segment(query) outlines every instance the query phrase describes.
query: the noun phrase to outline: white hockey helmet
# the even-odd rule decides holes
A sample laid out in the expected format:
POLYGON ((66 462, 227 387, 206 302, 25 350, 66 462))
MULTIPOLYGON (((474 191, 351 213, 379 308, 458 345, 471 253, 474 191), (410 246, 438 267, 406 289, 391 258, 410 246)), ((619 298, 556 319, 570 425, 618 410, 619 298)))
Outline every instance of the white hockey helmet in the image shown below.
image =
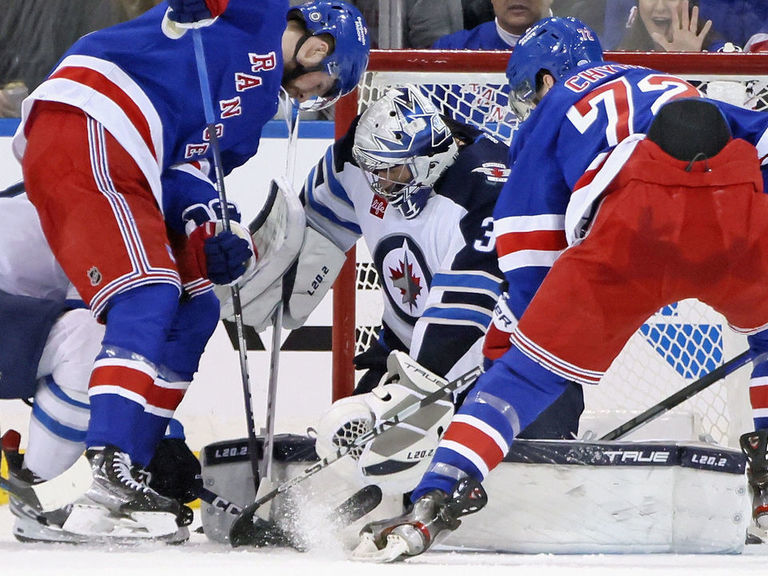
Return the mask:
POLYGON ((374 192, 399 209, 407 219, 414 218, 424 207, 435 183, 456 158, 458 149, 450 129, 444 122, 434 104, 413 85, 404 85, 390 90, 362 114, 356 131, 353 149, 353 155, 358 165, 363 169, 374 192))

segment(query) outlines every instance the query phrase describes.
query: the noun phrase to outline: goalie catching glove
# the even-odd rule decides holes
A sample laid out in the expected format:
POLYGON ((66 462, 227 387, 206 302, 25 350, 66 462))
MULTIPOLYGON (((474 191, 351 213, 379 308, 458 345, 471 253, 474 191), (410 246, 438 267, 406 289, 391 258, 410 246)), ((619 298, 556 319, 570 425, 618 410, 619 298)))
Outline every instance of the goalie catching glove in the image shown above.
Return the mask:
MULTIPOLYGON (((350 456, 336 464, 337 472, 353 477, 363 485, 379 485, 385 494, 402 494, 412 490, 425 472, 440 438, 450 422, 454 412, 454 406, 450 394, 445 397, 424 407, 372 440, 369 444, 350 450, 350 456)), ((425 369, 404 352, 394 351, 387 359, 388 374, 372 392, 342 399, 334 403, 323 416, 317 428, 316 450, 319 457, 323 458, 335 452, 339 447, 353 443, 357 437, 446 385, 447 381, 425 369)))

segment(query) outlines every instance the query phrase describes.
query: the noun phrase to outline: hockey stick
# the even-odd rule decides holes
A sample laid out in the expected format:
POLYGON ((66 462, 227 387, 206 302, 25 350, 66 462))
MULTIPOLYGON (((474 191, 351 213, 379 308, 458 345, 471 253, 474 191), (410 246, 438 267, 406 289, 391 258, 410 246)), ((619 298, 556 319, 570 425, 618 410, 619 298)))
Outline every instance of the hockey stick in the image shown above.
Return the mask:
POLYGON ((300 474, 283 482, 270 492, 257 499, 243 510, 230 529, 230 543, 238 541, 251 531, 255 514, 260 506, 320 471, 345 456, 354 448, 365 445, 416 412, 420 409, 437 401, 454 391, 470 384, 479 377, 482 371, 481 367, 476 367, 418 401, 406 406, 399 412, 387 420, 382 422, 358 437, 351 443, 341 446, 333 453, 308 467, 300 474))
POLYGON ((642 426, 707 388, 714 383, 726 377, 751 361, 757 364, 768 359, 768 351, 755 356, 753 350, 746 350, 702 377, 671 395, 660 402, 601 437, 600 441, 607 441, 620 439, 632 431, 642 426))
MULTIPOLYGON (((229 232, 231 229, 226 192, 225 188, 223 166, 214 115, 211 91, 208 76, 202 36, 199 28, 193 28, 192 33, 197 70, 207 129, 214 162, 216 186, 221 206, 223 230, 229 232)), ((247 346, 245 337, 239 288, 235 282, 231 287, 231 296, 236 328, 240 368, 247 424, 248 442, 248 450, 255 487, 258 490, 258 477, 259 469, 257 457, 257 447, 247 355, 247 346)))
MULTIPOLYGON (((272 474, 274 435, 274 430, 276 411, 277 382, 278 376, 284 306, 281 298, 273 315, 272 322, 272 344, 270 354, 270 369, 268 383, 265 430, 262 459, 262 463, 256 495, 257 498, 273 489, 272 474)), ((299 119, 298 112, 288 105, 291 101, 286 98, 284 109, 285 121, 289 131, 285 172, 286 180, 290 185, 295 171, 296 149, 299 119)))
MULTIPOLYGON (((234 547, 249 545, 258 547, 269 546, 290 546, 302 551, 306 550, 306 544, 302 541, 302 537, 297 531, 282 529, 274 523, 255 517, 254 522, 250 524, 248 531, 238 532, 238 540, 232 540, 230 535, 230 544, 234 547)), ((324 519, 327 524, 343 527, 353 523, 374 510, 380 503, 382 499, 382 491, 377 485, 368 485, 359 490, 333 509, 324 519)))
MULTIPOLYGON (((81 455, 68 469, 51 479, 35 484, 21 486, 7 478, 0 476, 0 488, 5 490, 25 504, 41 512, 47 512, 63 508, 85 494, 93 482, 93 478, 90 465, 85 457, 81 455)), ((9 430, 1 437, 2 453, 10 470, 21 466, 21 456, 19 452, 20 435, 14 430, 9 430)))

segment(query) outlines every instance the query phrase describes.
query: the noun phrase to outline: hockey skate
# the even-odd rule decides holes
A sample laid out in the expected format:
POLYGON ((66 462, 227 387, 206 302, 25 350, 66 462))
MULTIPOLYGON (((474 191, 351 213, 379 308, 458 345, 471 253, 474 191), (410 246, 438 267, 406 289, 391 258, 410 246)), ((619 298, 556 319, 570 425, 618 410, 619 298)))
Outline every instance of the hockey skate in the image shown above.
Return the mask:
POLYGON ((360 542, 351 555, 353 559, 381 562, 391 562, 407 556, 419 555, 431 547, 440 536, 456 529, 461 524, 460 517, 476 512, 483 508, 487 502, 487 495, 479 482, 471 478, 465 478, 457 483, 450 497, 444 492, 437 490, 429 492, 416 501, 409 512, 397 518, 370 523, 363 528, 360 535, 360 542))
POLYGON ((747 543, 761 543, 768 542, 768 430, 760 430, 743 434, 740 438, 740 445, 748 460, 748 466, 747 475, 753 498, 752 507, 752 524, 748 527, 747 543))
POLYGON ((152 539, 175 543, 187 540, 190 533, 186 527, 192 520, 191 510, 177 501, 159 494, 148 486, 146 474, 137 471, 127 454, 109 445, 103 449, 86 451, 92 468, 93 482, 83 498, 75 502, 62 528, 68 532, 94 539, 117 540, 126 542, 152 539))

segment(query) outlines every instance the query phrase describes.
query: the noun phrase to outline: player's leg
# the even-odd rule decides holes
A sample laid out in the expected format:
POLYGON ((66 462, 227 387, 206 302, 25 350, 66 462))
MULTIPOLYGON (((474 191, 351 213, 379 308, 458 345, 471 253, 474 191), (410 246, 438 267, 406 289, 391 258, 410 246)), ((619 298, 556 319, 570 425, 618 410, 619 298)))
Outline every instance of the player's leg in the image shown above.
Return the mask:
POLYGON ((134 462, 143 467, 147 467, 154 454, 155 446, 163 437, 169 422, 187 390, 199 366, 200 359, 205 348, 217 325, 219 318, 219 302, 209 285, 208 289, 191 296, 185 294, 180 303, 163 350, 163 355, 155 381, 155 386, 164 391, 164 402, 159 409, 144 412, 138 423, 145 432, 142 436, 142 441, 135 451, 134 462))
POLYGON ((29 426, 29 438, 24 460, 25 466, 40 478, 50 479, 64 471, 81 455, 85 448, 85 437, 89 420, 88 382, 95 358, 100 349, 105 327, 96 321, 86 308, 67 311, 59 318, 52 328, 38 366, 39 383, 35 394, 31 420, 29 426))
MULTIPOLYGON (((53 478, 71 466, 84 451, 89 418, 88 383, 94 359, 100 348, 105 327, 95 320, 87 309, 81 308, 62 313, 51 328, 40 358, 37 371, 38 383, 34 398, 26 451, 23 455, 18 452, 19 435, 9 431, 3 436, 3 451, 8 464, 10 482, 23 487, 53 478)), ((15 519, 13 529, 14 536, 23 541, 83 542, 85 538, 65 532, 61 527, 68 515, 68 509, 54 510, 43 514, 11 495, 9 505, 15 519)))
POLYGON ((28 132, 28 141, 23 166, 29 197, 38 211, 46 237, 60 264, 93 312, 106 321, 105 335, 90 380, 91 417, 86 441, 95 477, 88 498, 120 516, 131 510, 156 511, 175 516, 181 512, 177 502, 161 497, 133 476, 131 454, 141 445, 144 432, 137 424, 144 412, 163 402, 165 391, 154 384, 165 341, 178 305, 180 282, 168 245, 163 219, 143 174, 131 157, 98 122, 71 108, 55 105, 38 107, 28 132))

